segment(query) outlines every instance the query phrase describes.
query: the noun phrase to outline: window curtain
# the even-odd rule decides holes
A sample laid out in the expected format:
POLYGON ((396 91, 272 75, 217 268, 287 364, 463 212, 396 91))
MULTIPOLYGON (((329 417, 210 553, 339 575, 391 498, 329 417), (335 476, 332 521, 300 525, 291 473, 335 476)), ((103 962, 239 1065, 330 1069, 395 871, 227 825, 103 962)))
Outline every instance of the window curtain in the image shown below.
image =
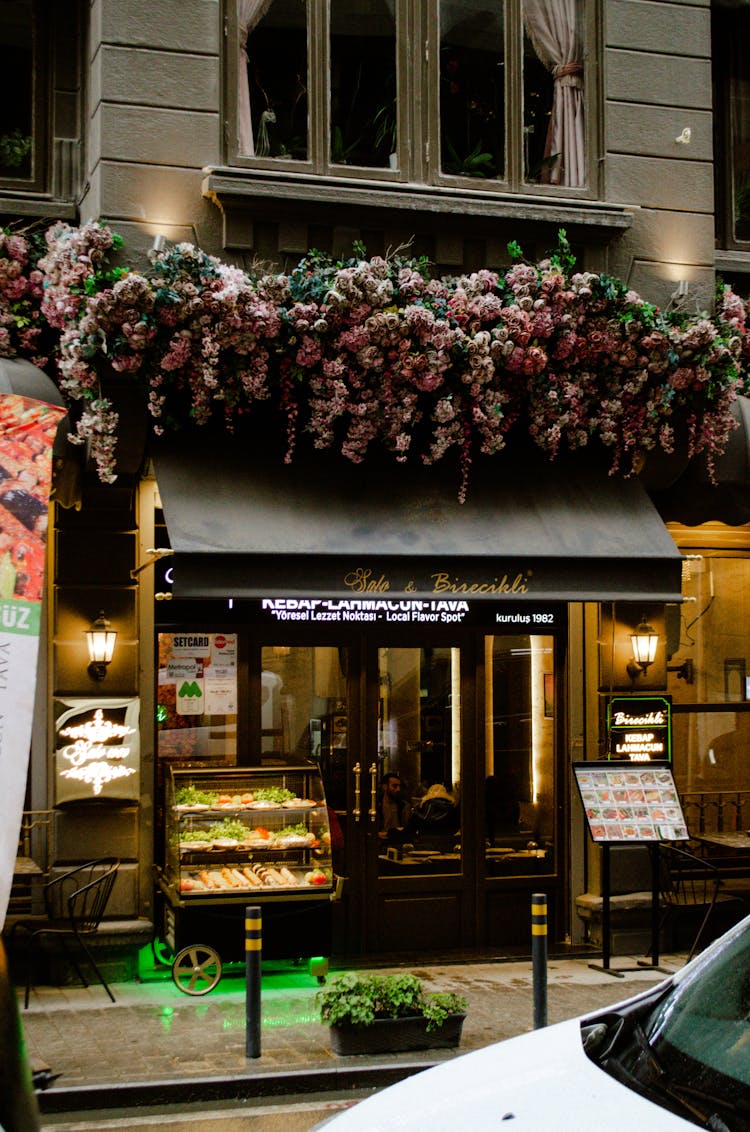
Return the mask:
POLYGON ((249 36, 270 7, 272 0, 237 0, 238 41, 238 145, 240 154, 251 156, 256 154, 252 127, 250 93, 249 89, 247 44, 249 36))
POLYGON ((527 32, 538 57, 554 78, 553 101, 545 148, 545 157, 559 154, 559 158, 547 168, 543 179, 549 183, 580 187, 585 181, 584 87, 581 37, 578 33, 576 16, 577 0, 524 0, 524 19, 527 32))

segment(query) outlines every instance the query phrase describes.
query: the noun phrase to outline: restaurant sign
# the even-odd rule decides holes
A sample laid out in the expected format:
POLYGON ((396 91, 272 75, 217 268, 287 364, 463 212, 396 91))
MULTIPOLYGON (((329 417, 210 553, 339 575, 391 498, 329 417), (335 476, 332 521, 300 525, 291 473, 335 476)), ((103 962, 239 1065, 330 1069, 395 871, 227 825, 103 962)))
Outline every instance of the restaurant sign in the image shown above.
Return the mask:
POLYGON ((55 778, 56 783, 55 804, 93 800, 134 801, 140 796, 139 699, 97 699, 69 699, 56 701, 57 718, 56 727, 55 778))
POLYGON ((306 623, 323 624, 368 623, 400 625, 457 625, 492 628, 495 632, 542 633, 565 627, 568 607, 558 603, 510 606, 505 603, 474 602, 450 598, 410 598, 385 596, 328 598, 306 597, 272 597, 261 599, 256 606, 262 619, 285 624, 306 623))
POLYGON ((643 696, 613 697, 607 705, 607 758, 634 762, 672 761, 672 732, 671 697, 665 696, 643 696))

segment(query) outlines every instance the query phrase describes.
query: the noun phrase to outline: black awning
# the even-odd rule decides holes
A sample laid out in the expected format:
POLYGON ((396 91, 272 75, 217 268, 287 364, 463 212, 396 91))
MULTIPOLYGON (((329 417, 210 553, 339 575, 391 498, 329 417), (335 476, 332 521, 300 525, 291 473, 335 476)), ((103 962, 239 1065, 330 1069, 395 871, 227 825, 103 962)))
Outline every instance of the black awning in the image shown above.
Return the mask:
POLYGON ((28 360, 22 359, 0 358, 0 393, 14 394, 58 406, 64 406, 64 400, 58 388, 47 374, 28 360))
POLYGON ((584 462, 517 461, 496 457, 473 471, 467 502, 458 504, 456 477, 441 474, 441 469, 388 464, 356 466, 309 457, 289 465, 254 459, 247 445, 172 437, 155 445, 154 463, 172 550, 174 596, 217 598, 336 596, 361 593, 480 599, 681 601, 681 556, 639 481, 614 478, 584 462))
POLYGON ((732 413, 739 426, 730 434, 725 452, 715 462, 713 480, 709 472, 704 455, 691 459, 682 473, 664 490, 652 490, 650 494, 664 522, 673 521, 692 526, 707 522, 721 522, 734 526, 750 523, 750 399, 740 395, 732 405, 732 413))

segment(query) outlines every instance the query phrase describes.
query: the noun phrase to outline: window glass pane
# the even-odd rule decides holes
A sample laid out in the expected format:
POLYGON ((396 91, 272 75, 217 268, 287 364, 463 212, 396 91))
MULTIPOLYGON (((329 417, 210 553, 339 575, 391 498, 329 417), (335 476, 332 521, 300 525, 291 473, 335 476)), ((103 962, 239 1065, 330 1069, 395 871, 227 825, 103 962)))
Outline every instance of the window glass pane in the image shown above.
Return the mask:
POLYGON ((380 785, 378 801, 379 836, 382 843, 379 856, 380 872, 390 874, 459 872, 461 832, 460 790, 461 786, 460 649, 448 647, 427 648, 383 648, 379 650, 378 764, 380 785))
POLYGON ((673 715, 674 776, 690 832, 747 829, 750 825, 750 778, 747 755, 750 745, 750 712, 714 712, 705 711, 673 715))
POLYGON ((0 5, 0 40, 3 50, 3 66, 0 72, 0 175, 3 179, 30 178, 32 169, 33 119, 33 20, 31 0, 15 0, 0 5))
POLYGON ((668 606, 667 622, 668 630, 667 652, 668 656, 668 689, 675 704, 686 703, 723 704, 748 701, 747 679, 750 675, 750 558, 704 558, 688 562, 689 574, 684 580, 683 592, 689 600, 679 606, 668 606), (689 671, 685 661, 692 662, 689 671))
POLYGON ((396 38, 393 0, 331 0, 330 49, 331 66, 330 85, 330 159, 332 163, 371 167, 395 167, 397 160, 397 99, 396 38))
POLYGON ((524 2, 523 109, 524 174, 526 181, 581 187, 585 182, 584 61, 582 25, 583 0, 559 0, 554 4, 543 4, 535 0, 524 2))
POLYGON ((346 809, 346 762, 348 746, 348 730, 346 684, 347 650, 334 647, 303 647, 267 646, 262 648, 261 699, 261 760, 271 766, 275 760, 291 757, 315 760, 320 764, 328 805, 340 811, 346 809))
POLYGON ((504 172, 505 58, 503 7, 499 2, 489 3, 485 0, 440 0, 440 97, 441 171, 448 174, 488 178, 502 177, 504 172))
POLYGON ((553 869, 555 702, 554 644, 552 637, 520 635, 485 637, 485 680, 486 741, 485 758, 486 853, 488 875, 525 875, 553 869))
POLYGON ((750 559, 706 557, 688 562, 689 572, 682 585, 686 597, 696 599, 668 609, 668 682, 668 689, 673 699, 673 756, 675 780, 682 798, 690 831, 744 828, 750 827, 750 695, 747 683, 750 676, 750 559), (703 710, 679 712, 680 704, 705 704, 703 710))
POLYGON ((238 0, 238 19, 241 43, 247 34, 246 60, 240 51, 240 67, 246 66, 247 88, 240 74, 238 128, 240 152, 249 155, 303 160, 307 158, 308 136, 307 17, 305 0, 273 0, 264 16, 260 17, 267 5, 261 0, 238 0))
POLYGON ((746 47, 750 33, 750 12, 733 9, 731 13, 731 32, 726 42, 728 81, 729 89, 730 143, 730 160, 733 173, 732 187, 734 238, 738 240, 750 240, 750 61, 746 47))
POLYGON ((201 765, 235 765, 237 760, 237 639, 235 634, 216 634, 199 631, 158 634, 157 747, 160 764, 197 763, 201 765))

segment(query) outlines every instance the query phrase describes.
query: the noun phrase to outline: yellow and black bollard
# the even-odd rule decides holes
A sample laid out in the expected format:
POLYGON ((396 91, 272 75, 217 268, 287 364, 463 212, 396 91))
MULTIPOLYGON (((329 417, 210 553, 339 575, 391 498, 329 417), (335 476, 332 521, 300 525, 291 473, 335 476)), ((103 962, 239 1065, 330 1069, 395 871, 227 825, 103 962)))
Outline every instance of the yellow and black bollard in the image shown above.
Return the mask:
POLYGON ((531 898, 531 919, 534 1007, 534 1028, 544 1028, 547 1024, 547 901, 546 894, 533 894, 531 898))
POLYGON ((257 906, 248 906, 245 910, 245 947, 246 969, 246 1058, 256 1058, 261 1056, 261 965, 262 943, 262 921, 261 908, 257 906))

